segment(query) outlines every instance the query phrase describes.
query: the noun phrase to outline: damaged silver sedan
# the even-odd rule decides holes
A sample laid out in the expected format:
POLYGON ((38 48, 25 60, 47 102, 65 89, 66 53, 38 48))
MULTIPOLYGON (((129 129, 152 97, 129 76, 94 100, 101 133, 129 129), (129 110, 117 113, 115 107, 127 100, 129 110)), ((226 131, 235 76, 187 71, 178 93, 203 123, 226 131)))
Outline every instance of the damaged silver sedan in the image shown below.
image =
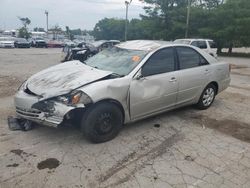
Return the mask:
POLYGON ((104 142, 113 139, 119 132, 123 124, 129 123, 179 107, 194 104, 200 109, 206 109, 211 106, 217 94, 227 88, 230 82, 230 69, 229 64, 220 62, 205 52, 195 47, 190 46, 159 41, 129 41, 105 50, 83 62, 75 61, 68 62, 51 67, 36 74, 31 77, 21 85, 15 97, 16 112, 18 117, 43 124, 56 127, 65 120, 74 119, 81 124, 82 131, 87 138, 93 142, 104 142))

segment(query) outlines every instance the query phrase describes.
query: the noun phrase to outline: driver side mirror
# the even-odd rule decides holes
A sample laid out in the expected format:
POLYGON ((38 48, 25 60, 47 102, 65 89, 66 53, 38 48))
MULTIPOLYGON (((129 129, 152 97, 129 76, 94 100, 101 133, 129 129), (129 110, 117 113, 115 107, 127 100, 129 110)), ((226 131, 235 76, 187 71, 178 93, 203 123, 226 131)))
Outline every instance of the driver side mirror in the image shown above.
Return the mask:
POLYGON ((141 80, 143 78, 142 74, 137 74, 139 75, 136 75, 135 79, 137 80, 141 80))
POLYGON ((141 69, 135 77, 136 80, 141 80, 145 79, 145 78, 142 73, 142 71, 141 69))

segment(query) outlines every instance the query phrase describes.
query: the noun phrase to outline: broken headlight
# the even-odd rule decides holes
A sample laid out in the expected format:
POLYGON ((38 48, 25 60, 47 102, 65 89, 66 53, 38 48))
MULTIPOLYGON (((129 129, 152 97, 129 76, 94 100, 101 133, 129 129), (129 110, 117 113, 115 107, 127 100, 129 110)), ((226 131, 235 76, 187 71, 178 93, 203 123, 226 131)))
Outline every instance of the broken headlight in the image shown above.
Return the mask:
POLYGON ((67 105, 76 105, 81 103, 86 105, 87 104, 92 103, 92 101, 90 97, 86 94, 81 91, 75 91, 69 94, 60 96, 56 98, 56 100, 63 103, 67 105))

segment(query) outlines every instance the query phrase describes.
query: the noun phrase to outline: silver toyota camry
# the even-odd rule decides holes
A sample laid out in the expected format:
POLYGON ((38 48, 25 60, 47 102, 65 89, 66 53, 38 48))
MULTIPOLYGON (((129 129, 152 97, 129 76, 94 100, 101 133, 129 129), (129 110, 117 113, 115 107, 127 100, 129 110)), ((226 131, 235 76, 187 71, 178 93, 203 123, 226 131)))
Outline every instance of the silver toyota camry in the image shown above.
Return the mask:
POLYGON ((193 46, 163 42, 164 41, 146 41, 138 40, 125 42, 103 51, 83 62, 75 61, 68 62, 51 67, 32 76, 21 85, 15 97, 16 112, 18 117, 24 119, 55 127, 61 124, 66 120, 70 120, 81 125, 81 129, 86 137, 93 142, 104 142, 113 139, 119 132, 123 125, 132 122, 170 110, 184 106, 195 104, 200 109, 208 109, 212 104, 216 95, 227 88, 230 82, 230 66, 226 63, 220 62, 205 52, 193 46))

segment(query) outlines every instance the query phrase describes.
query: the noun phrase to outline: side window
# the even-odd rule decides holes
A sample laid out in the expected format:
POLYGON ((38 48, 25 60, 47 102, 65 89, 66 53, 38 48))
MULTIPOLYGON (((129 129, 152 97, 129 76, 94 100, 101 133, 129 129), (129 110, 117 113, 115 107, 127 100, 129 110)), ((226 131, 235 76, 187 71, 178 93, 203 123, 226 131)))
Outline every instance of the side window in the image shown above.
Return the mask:
POLYGON ((192 46, 199 47, 198 44, 198 42, 197 41, 193 41, 191 44, 192 46))
POLYGON ((109 43, 106 43, 102 44, 101 48, 108 48, 109 47, 109 43))
POLYGON ((175 71, 175 62, 174 49, 172 48, 167 48, 160 50, 153 54, 142 68, 142 74, 143 76, 147 76, 164 73, 175 71))
POLYGON ((207 46, 206 41, 198 41, 198 47, 201 49, 207 49, 207 46))
POLYGON ((208 61, 203 57, 200 55, 200 66, 207 65, 209 65, 208 61))
POLYGON ((176 47, 177 51, 179 60, 180 68, 181 70, 186 69, 197 67, 203 65, 207 65, 208 63, 199 53, 192 49, 187 47, 176 47))
POLYGON ((217 46, 215 42, 213 41, 208 41, 208 42, 210 46, 210 48, 217 48, 217 46))

